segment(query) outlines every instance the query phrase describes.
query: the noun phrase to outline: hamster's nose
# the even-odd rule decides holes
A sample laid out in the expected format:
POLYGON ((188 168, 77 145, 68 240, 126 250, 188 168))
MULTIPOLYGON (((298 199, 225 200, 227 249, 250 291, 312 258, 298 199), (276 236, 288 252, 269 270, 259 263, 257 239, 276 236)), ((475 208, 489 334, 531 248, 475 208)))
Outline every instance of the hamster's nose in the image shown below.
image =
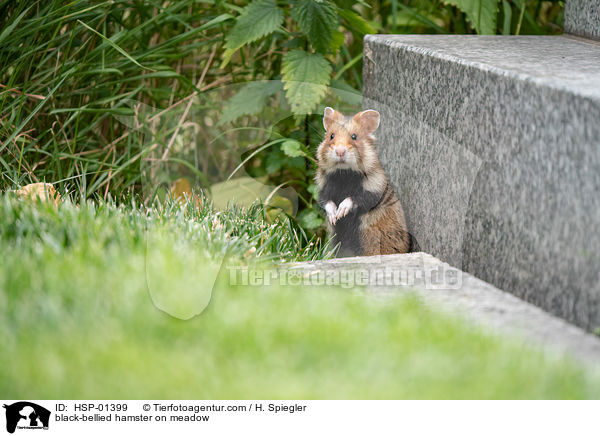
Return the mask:
POLYGON ((337 156, 340 158, 344 157, 346 153, 346 149, 343 147, 337 147, 335 150, 337 156))

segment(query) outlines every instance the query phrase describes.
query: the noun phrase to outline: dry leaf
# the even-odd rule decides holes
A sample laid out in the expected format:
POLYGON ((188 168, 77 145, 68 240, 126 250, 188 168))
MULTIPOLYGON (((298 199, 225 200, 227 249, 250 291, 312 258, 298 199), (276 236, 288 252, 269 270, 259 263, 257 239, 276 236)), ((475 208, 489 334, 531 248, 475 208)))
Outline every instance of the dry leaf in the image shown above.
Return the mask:
POLYGON ((47 183, 33 183, 25 186, 18 190, 14 191, 16 195, 22 198, 27 198, 34 199, 38 198, 44 201, 49 201, 56 205, 62 202, 60 195, 52 185, 47 183))
POLYGON ((174 181, 170 191, 172 198, 176 200, 180 203, 184 203, 188 199, 194 198, 194 202, 196 207, 200 207, 201 201, 201 197, 198 195, 193 193, 190 181, 186 178, 180 178, 174 181))

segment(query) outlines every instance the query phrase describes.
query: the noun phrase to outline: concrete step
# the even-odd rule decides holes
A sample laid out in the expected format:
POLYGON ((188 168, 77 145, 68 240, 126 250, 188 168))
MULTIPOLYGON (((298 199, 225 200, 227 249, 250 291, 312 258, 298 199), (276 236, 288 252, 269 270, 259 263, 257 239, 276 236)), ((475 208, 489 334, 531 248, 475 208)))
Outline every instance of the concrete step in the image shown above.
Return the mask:
POLYGON ((345 258, 324 261, 306 262, 283 266, 302 276, 305 283, 318 283, 326 276, 327 282, 349 287, 364 285, 370 294, 380 297, 388 297, 403 294, 415 295, 428 306, 465 319, 480 328, 498 335, 508 336, 529 346, 555 355, 567 355, 589 366, 600 369, 600 338, 595 336, 516 297, 453 267, 428 254, 419 252, 415 253, 380 256, 345 258))
POLYGON ((380 158, 403 203, 409 227, 422 250, 572 322, 590 331, 600 326, 600 43, 574 37, 438 35, 369 35, 364 40, 364 107, 377 109, 383 117, 378 134, 380 158))

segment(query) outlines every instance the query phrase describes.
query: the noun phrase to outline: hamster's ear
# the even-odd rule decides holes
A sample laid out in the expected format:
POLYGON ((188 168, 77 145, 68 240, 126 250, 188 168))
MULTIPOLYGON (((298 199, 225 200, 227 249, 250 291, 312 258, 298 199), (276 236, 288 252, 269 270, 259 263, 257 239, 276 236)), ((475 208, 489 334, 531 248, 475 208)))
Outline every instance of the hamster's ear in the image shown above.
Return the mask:
POLYGON ((334 123, 340 123, 343 119, 343 114, 337 111, 330 107, 326 107, 324 111, 323 125, 326 131, 330 130, 334 123))
POLYGON ((380 122, 380 114, 375 110, 370 109, 358 113, 353 117, 355 122, 357 122, 362 128, 366 130, 369 134, 374 132, 379 126, 380 122))

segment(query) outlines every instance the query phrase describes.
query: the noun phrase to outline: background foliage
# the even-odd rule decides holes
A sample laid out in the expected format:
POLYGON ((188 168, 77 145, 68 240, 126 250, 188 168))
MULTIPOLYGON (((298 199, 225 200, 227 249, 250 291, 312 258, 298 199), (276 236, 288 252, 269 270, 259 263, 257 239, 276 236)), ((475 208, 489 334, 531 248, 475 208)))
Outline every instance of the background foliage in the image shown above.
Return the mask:
POLYGON ((154 193, 161 195, 182 177, 209 193, 211 186, 230 177, 250 177, 274 188, 269 201, 276 201, 290 215, 298 208, 298 221, 304 228, 318 232, 323 220, 314 206, 316 192, 312 180, 315 166, 314 151, 322 135, 321 114, 325 103, 350 111, 360 107, 363 35, 370 33, 439 33, 542 34, 561 33, 564 1, 520 0, 404 0, 367 2, 302 0, 292 1, 258 0, 243 2, 176 0, 44 1, 0 0, 0 189, 14 189, 30 182, 45 181, 55 183, 61 192, 70 191, 79 199, 142 196, 142 201, 151 201, 154 193), (293 188, 298 198, 287 194, 282 188, 293 188))

